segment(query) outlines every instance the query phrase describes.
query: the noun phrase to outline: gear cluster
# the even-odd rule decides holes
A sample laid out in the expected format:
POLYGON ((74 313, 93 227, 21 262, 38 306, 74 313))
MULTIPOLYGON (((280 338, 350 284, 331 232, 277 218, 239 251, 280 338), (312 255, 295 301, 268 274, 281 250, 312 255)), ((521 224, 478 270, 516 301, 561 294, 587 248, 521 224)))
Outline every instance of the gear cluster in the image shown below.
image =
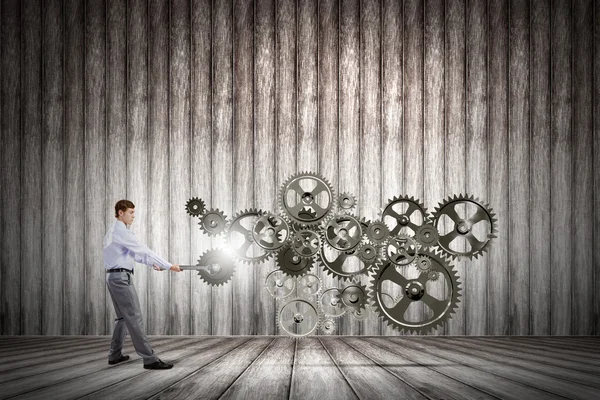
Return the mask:
POLYGON ((472 196, 455 195, 443 200, 430 214, 421 202, 413 197, 401 196, 388 200, 375 221, 368 221, 354 213, 358 203, 356 196, 346 192, 336 195, 332 186, 323 176, 309 172, 292 175, 281 187, 279 193, 279 209, 277 213, 253 209, 242 211, 230 218, 217 209, 207 209, 200 198, 192 198, 185 204, 188 214, 199 219, 200 230, 212 237, 224 236, 226 248, 206 251, 198 261, 199 277, 209 285, 225 285, 233 276, 236 262, 256 265, 274 256, 277 269, 268 274, 264 285, 269 294, 285 303, 278 309, 277 320, 280 330, 292 336, 302 337, 318 331, 324 334, 333 334, 336 328, 335 319, 347 313, 361 321, 373 310, 392 327, 407 332, 424 333, 436 328, 449 319, 456 309, 460 300, 461 286, 452 260, 477 258, 487 251, 497 232, 497 220, 491 208, 472 196), (321 279, 312 271, 315 266, 344 283, 342 287, 324 288, 321 279), (363 277, 368 284, 361 284, 363 277))

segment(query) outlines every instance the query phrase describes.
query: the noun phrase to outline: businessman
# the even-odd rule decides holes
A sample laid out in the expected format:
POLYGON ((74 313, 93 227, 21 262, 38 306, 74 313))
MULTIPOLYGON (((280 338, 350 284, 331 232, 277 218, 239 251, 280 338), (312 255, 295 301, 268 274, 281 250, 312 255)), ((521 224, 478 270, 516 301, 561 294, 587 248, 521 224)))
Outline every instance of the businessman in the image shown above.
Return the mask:
POLYGON ((129 229, 135 218, 135 206, 130 200, 120 200, 115 205, 115 214, 116 220, 114 224, 105 235, 103 246, 104 266, 106 270, 106 282, 114 307, 117 316, 108 357, 108 363, 112 365, 128 360, 129 356, 122 354, 123 344, 128 331, 136 351, 143 359, 144 369, 169 369, 173 367, 172 363, 163 362, 156 356, 145 335, 142 316, 136 290, 132 280, 134 272, 134 263, 140 263, 152 267, 157 270, 170 270, 176 272, 182 272, 178 264, 174 265, 166 261, 139 241, 129 229))

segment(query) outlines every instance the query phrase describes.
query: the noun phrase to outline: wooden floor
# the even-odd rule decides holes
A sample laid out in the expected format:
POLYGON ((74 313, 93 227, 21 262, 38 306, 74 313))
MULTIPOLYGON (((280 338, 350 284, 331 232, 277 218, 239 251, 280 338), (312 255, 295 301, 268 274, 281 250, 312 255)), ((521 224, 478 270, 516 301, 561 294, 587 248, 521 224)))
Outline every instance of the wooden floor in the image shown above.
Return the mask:
POLYGON ((150 340, 161 359, 175 362, 175 368, 167 371, 150 371, 142 369, 142 363, 128 340, 125 351, 133 357, 127 362, 114 366, 107 365, 107 349, 110 337, 0 337, 0 398, 71 399, 79 398, 110 399, 342 399, 549 399, 557 398, 600 399, 600 337, 333 337, 323 336, 300 339, 285 337, 220 337, 152 336, 150 340))

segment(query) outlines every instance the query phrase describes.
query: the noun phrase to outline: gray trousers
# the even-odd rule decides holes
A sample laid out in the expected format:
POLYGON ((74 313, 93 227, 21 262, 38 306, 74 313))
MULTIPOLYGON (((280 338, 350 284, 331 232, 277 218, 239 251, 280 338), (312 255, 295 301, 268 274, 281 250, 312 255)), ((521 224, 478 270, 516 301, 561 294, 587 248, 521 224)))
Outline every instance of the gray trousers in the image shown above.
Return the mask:
POLYGON ((112 273, 106 273, 106 282, 114 307, 116 314, 115 325, 108 357, 110 362, 116 360, 122 355, 122 350, 127 332, 129 332, 133 344, 136 351, 143 359, 144 364, 150 364, 156 362, 159 358, 155 355, 153 350, 148 341, 144 332, 143 320, 140 308, 138 296, 132 280, 131 274, 124 272, 116 272, 112 273))

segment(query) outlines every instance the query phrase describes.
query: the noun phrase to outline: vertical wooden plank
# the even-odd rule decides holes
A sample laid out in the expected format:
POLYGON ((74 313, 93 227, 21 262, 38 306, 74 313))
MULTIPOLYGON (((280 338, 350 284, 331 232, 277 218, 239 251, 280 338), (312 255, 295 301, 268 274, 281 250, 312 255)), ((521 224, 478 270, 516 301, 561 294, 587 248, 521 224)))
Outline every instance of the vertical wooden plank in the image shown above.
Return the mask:
MULTIPOLYGON (((594 83, 593 101, 594 111, 593 109, 594 141, 593 146, 594 152, 592 164, 595 172, 600 168, 600 75, 600 2, 597 0, 594 3, 594 19, 593 23, 594 31, 594 49, 593 47, 594 61, 593 75, 594 83)), ((594 239, 593 243, 594 253, 594 319, 596 323, 594 335, 600 334, 600 285, 597 281, 600 276, 600 174, 594 172, 594 239)))
MULTIPOLYGON (((106 84, 107 107, 106 112, 107 135, 106 140, 106 222, 105 231, 111 228, 116 220, 114 209, 116 202, 127 197, 127 173, 125 173, 127 166, 127 74, 127 12, 126 1, 111 1, 107 3, 106 84)), ((106 287, 105 294, 107 300, 105 313, 106 317, 107 334, 111 334, 114 327, 116 315, 112 301, 106 287)), ((138 204, 138 198, 133 198, 137 214, 134 231, 139 232, 138 224, 144 220, 143 216, 147 212, 145 204, 138 204)), ((145 295, 139 289, 139 295, 145 295)), ((136 277, 138 270, 143 268, 136 268, 136 277)))
MULTIPOLYGON (((446 7, 445 70, 446 75, 445 96, 446 133, 445 162, 445 187, 447 195, 451 195, 463 193, 465 189, 465 73, 465 5, 460 2, 447 2, 446 7)), ((465 306, 463 297, 463 303, 457 308, 456 312, 448 322, 448 333, 452 335, 460 335, 465 333, 465 306)), ((462 260, 453 262, 458 273, 464 291, 468 284, 465 279, 465 267, 468 261, 462 260)))
POLYGON ((85 41, 85 138, 84 145, 85 201, 84 261, 85 271, 85 318, 86 334, 102 334, 106 333, 105 306, 105 273, 102 263, 102 241, 105 234, 104 225, 106 219, 105 188, 106 177, 105 170, 106 116, 105 103, 106 20, 106 5, 104 0, 89 0, 85 6, 86 30, 85 41))
MULTIPOLYGON (((338 148, 339 138, 339 81, 338 77, 339 45, 339 5, 337 0, 323 0, 318 3, 318 142, 318 172, 329 181, 337 194, 338 190, 339 154, 338 148)), ((324 288, 336 287, 340 286, 337 277, 335 280, 329 273, 322 273, 322 279, 324 288)))
POLYGON ((571 243, 572 233, 572 157, 572 121, 571 84, 572 80, 571 61, 571 4, 563 1, 553 1, 551 12, 551 86, 552 96, 551 121, 552 153, 551 166, 552 172, 551 195, 551 297, 551 335, 571 335, 571 298, 571 268, 564 268, 572 264, 574 254, 571 243))
POLYGON ((21 272, 22 276, 21 287, 22 293, 21 306, 23 334, 41 334, 42 282, 42 247, 41 243, 42 219, 42 210, 39 206, 42 202, 41 184, 42 180, 41 148, 42 118, 41 45, 41 1, 23 3, 21 47, 22 49, 21 92, 27 95, 21 96, 22 104, 22 122, 21 177, 22 183, 20 216, 21 230, 21 272))
MULTIPOLYGON (((148 124, 147 91, 148 86, 147 43, 148 16, 147 1, 135 0, 127 3, 126 15, 127 43, 127 78, 126 82, 127 94, 127 154, 126 158, 127 188, 127 196, 136 206, 136 218, 130 229, 134 232, 138 240, 142 243, 147 243, 147 222, 149 218, 147 201, 148 195, 148 124)), ((148 279, 149 267, 142 264, 136 264, 134 278, 144 322, 146 326, 147 319, 148 279)), ((181 206, 172 209, 181 212, 181 206)), ((181 225, 178 230, 184 230, 181 225)))
MULTIPOLYGON (((382 160, 381 177, 382 181, 381 200, 378 206, 383 207, 387 201, 395 196, 401 195, 403 191, 404 173, 404 149, 403 131, 404 126, 403 89, 404 79, 403 68, 404 62, 403 58, 404 26, 403 6, 401 2, 390 0, 383 0, 382 20, 382 80, 381 84, 382 108, 382 123, 381 154, 382 160)), ((394 335, 398 332, 385 322, 381 321, 379 330, 386 335, 394 335)))
POLYGON ((525 0, 513 0, 510 5, 509 25, 510 27, 509 66, 509 162, 510 167, 508 192, 509 196, 509 261, 510 305, 510 333, 518 335, 529 334, 529 227, 531 222, 535 228, 535 222, 529 220, 529 61, 529 3, 525 0))
POLYGON ((573 211, 573 249, 574 262, 570 263, 573 273, 571 290, 573 294, 572 301, 572 321, 571 334, 578 335, 592 335, 594 330, 592 317, 593 313, 593 247, 587 244, 593 242, 593 218, 581 211, 593 203, 593 119, 592 95, 593 87, 592 73, 593 63, 593 51, 591 39, 593 35, 593 4, 591 0, 576 0, 573 4, 573 111, 573 133, 572 144, 575 157, 573 157, 573 211))
MULTIPOLYGON (((424 54, 423 46, 424 28, 423 24, 424 18, 424 5, 422 0, 407 0, 404 4, 404 30, 405 34, 404 63, 404 74, 406 81, 403 94, 404 108, 404 188, 403 194, 414 197, 419 200, 423 198, 423 82, 424 66, 423 62, 424 54)), ((423 321, 424 311, 421 302, 413 302, 406 311, 406 318, 410 321, 423 321)), ((405 271, 409 279, 416 279, 419 275, 417 268, 406 268, 405 271)))
MULTIPOLYGON (((317 0, 308 0, 297 3, 298 12, 297 31, 297 90, 298 94, 297 117, 297 171, 316 171, 318 167, 318 153, 319 109, 319 86, 318 67, 319 57, 318 53, 319 33, 319 25, 318 14, 319 6, 317 0)), ((287 179, 287 175, 277 182, 281 185, 287 179)))
MULTIPOLYGON (((148 246, 170 262, 189 262, 186 260, 175 260, 170 257, 175 254, 169 252, 169 227, 170 213, 166 211, 172 208, 181 212, 183 205, 170 202, 169 127, 169 2, 165 0, 151 0, 148 5, 149 26, 148 37, 148 109, 149 116, 148 127, 148 182, 154 193, 161 195, 152 195, 148 197, 147 213, 152 216, 148 221, 148 246)), ((153 294, 148 297, 147 330, 148 334, 171 334, 171 322, 169 316, 171 312, 170 280, 172 276, 169 271, 169 275, 150 273, 148 277, 148 291, 153 294)))
MULTIPOLYGON (((255 12, 254 19, 255 27, 254 94, 255 117, 254 124, 254 197, 256 207, 265 210, 277 210, 277 199, 276 166, 274 156, 276 145, 276 117, 275 96, 277 83, 275 79, 275 54, 276 50, 275 35, 275 2, 271 0, 258 0, 255 4, 255 12)), ((267 293, 257 289, 262 287, 267 273, 275 268, 274 260, 270 259, 255 267, 254 275, 255 283, 249 290, 255 290, 255 308, 258 312, 253 332, 257 334, 274 334, 277 329, 273 320, 275 312, 275 304, 267 293)))
POLYGON ((508 88, 508 3, 504 1, 488 1, 488 22, 489 30, 488 55, 490 62, 488 66, 488 118, 489 129, 488 136, 489 168, 490 174, 488 187, 490 206, 494 209, 497 216, 499 232, 487 256, 488 272, 488 302, 487 306, 488 322, 488 334, 499 335, 508 335, 508 314, 509 296, 508 269, 508 198, 506 189, 508 185, 508 110, 507 106, 508 88))
MULTIPOLYGON (((253 113, 254 109, 254 84, 264 83, 266 79, 261 79, 261 68, 265 65, 258 65, 260 57, 269 49, 259 48, 259 38, 264 40, 264 31, 262 36, 256 32, 256 36, 252 35, 255 22, 258 31, 258 20, 254 21, 255 5, 253 1, 234 1, 234 20, 234 70, 233 107, 234 113, 233 132, 233 157, 235 165, 233 172, 233 207, 235 214, 239 216, 246 210, 254 206, 254 185, 253 156, 258 157, 259 146, 253 142, 255 121, 253 113), (253 47, 255 40, 257 45, 255 54, 253 47), (257 81, 252 80, 257 74, 257 81), (256 54, 256 60, 252 57, 256 54)), ((255 309, 253 294, 254 282, 254 270, 259 269, 263 265, 250 265, 239 261, 235 276, 231 283, 233 290, 233 300, 232 317, 235 322, 233 326, 233 334, 252 334, 254 330, 255 312, 262 318, 262 313, 255 309)), ((261 113, 261 122, 265 121, 267 110, 258 108, 257 104, 256 112, 256 124, 259 119, 258 114, 261 113)), ((269 10, 256 11, 257 20, 262 12, 269 10)), ((258 104, 260 93, 257 87, 257 102, 258 104)), ((273 158, 267 155, 267 160, 273 158)), ((262 25, 267 21, 261 20, 262 25)))
MULTIPOLYGON (((360 184, 359 215, 370 220, 376 219, 380 205, 382 201, 381 194, 381 131, 382 127, 381 118, 381 30, 382 18, 381 1, 375 0, 361 2, 360 23, 360 67, 361 71, 360 88, 360 172, 360 184)), ((377 316, 372 312, 368 318, 359 323, 359 332, 364 335, 380 335, 380 329, 377 316)), ((363 284, 368 284, 368 278, 363 278, 363 284)))
MULTIPOLYGON (((65 197, 64 212, 68 213, 75 209, 83 210, 87 214, 85 207, 82 203, 85 193, 84 153, 85 123, 85 4, 75 0, 65 0, 65 75, 68 79, 68 84, 65 84, 65 154, 69 155, 65 160, 65 197)), ((72 334, 81 335, 85 334, 85 312, 86 308, 85 295, 86 270, 84 264, 85 224, 65 224, 65 270, 64 274, 70 278, 64 280, 64 313, 65 317, 64 326, 64 334, 72 334), (81 272, 69 274, 69 269, 81 272)))
MULTIPOLYGON (((483 203, 487 202, 487 181, 488 177, 487 146, 487 61, 486 53, 488 40, 487 31, 487 12, 486 1, 468 1, 467 8, 467 103, 466 159, 467 163, 466 172, 467 192, 478 197, 483 203)), ((487 305, 487 261, 485 256, 471 260, 466 270, 466 280, 470 284, 464 288, 463 295, 465 299, 465 334, 470 335, 486 335, 487 305)))
MULTIPOLYGON (((169 231, 170 239, 170 255, 173 260, 191 260, 190 249, 190 230, 192 222, 183 208, 190 197, 190 50, 190 1, 178 0, 171 3, 169 55, 170 66, 169 139, 169 160, 170 164, 169 189, 171 206, 169 231)), ((171 275, 171 304, 172 334, 190 334, 190 288, 191 274, 181 273, 171 275)), ((171 261, 177 263, 182 261, 171 261)))
MULTIPOLYGON (((191 197, 199 197, 203 199, 207 207, 211 207, 211 184, 212 176, 211 153, 211 105, 212 101, 211 90, 211 67, 212 63, 211 50, 211 31, 212 9, 210 0, 199 0, 192 3, 191 18, 192 16, 191 28, 192 52, 191 56, 192 68, 191 106, 192 110, 191 177, 191 197)), ((191 283, 191 333, 197 335, 209 335, 211 331, 211 288, 193 273, 191 283)), ((211 247, 211 241, 208 236, 204 235, 197 224, 198 220, 194 219, 194 223, 191 230, 192 250, 190 261, 197 260, 203 252, 211 247)))
MULTIPOLYGON (((365 203, 364 194, 360 186, 360 172, 361 165, 360 120, 361 60, 361 14, 361 2, 354 0, 341 0, 339 6, 339 136, 338 140, 339 164, 339 193, 347 192, 357 197, 359 206, 365 203)), ((347 313, 336 321, 338 324, 337 333, 341 335, 357 335, 359 327, 353 315, 347 313)), ((354 269, 359 270, 359 260, 349 260, 355 262, 354 269)), ((361 208, 356 208, 355 213, 360 216, 361 208)))
POLYGON ((550 191, 551 169, 550 164, 550 32, 550 1, 531 2, 531 59, 530 118, 531 127, 530 160, 530 213, 530 221, 535 222, 536 229, 530 229, 530 313, 531 335, 550 335, 550 191))
POLYGON ((42 335, 63 335, 63 294, 62 285, 64 278, 64 212, 63 208, 65 183, 64 158, 64 150, 63 55, 63 34, 64 24, 63 5, 61 0, 52 0, 45 4, 43 12, 43 77, 42 102, 43 112, 42 199, 43 230, 42 235, 42 258, 43 262, 42 277, 43 286, 42 313, 42 335))
POLYGON ((4 0, 1 5, 1 29, 2 33, 1 52, 1 121, 3 155, 2 162, 2 251, 0 256, 2 263, 2 279, 0 319, 0 333, 11 335, 22 334, 20 305, 21 301, 21 273, 22 269, 14 266, 21 266, 21 257, 20 248, 21 244, 20 205, 21 182, 20 178, 21 120, 21 99, 20 84, 21 52, 20 42, 21 30, 20 22, 21 18, 20 2, 4 0))
MULTIPOLYGON (((232 189, 233 178, 232 137, 233 131, 232 120, 233 116, 232 67, 232 32, 233 28, 232 1, 213 1, 213 16, 212 25, 213 39, 212 92, 213 100, 212 155, 213 173, 212 206, 224 211, 227 216, 232 217, 232 189)), ((212 297, 213 310, 212 334, 217 335, 232 334, 232 283, 213 288, 212 297)))
MULTIPOLYGON (((445 198, 444 184, 445 180, 444 155, 444 128, 445 124, 444 103, 444 85, 445 81, 444 62, 444 0, 426 0, 424 6, 424 91, 423 96, 424 110, 423 166, 423 203, 430 210, 445 198)), ((436 298, 441 299, 446 298, 445 286, 436 284, 431 286, 430 293, 436 298)), ((431 334, 444 334, 444 326, 441 326, 431 334)))

